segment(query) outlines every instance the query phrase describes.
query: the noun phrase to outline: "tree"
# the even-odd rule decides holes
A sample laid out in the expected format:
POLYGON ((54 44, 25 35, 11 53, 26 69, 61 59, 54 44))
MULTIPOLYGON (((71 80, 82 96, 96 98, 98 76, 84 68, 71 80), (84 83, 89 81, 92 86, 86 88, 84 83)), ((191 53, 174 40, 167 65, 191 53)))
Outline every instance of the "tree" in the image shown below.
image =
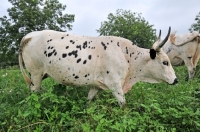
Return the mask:
POLYGON ((5 61, 12 61, 16 62, 17 60, 17 54, 19 45, 21 40, 23 36, 32 31, 34 31, 48 29, 60 31, 65 31, 73 29, 71 23, 74 22, 74 15, 68 14, 63 14, 64 9, 65 11, 66 5, 62 5, 58 0, 8 0, 12 5, 12 7, 7 10, 9 17, 5 16, 1 17, 0 20, 0 62, 5 61))
POLYGON ((194 24, 192 24, 190 29, 189 30, 190 32, 194 31, 198 31, 200 34, 200 11, 196 16, 195 21, 197 22, 194 24))
POLYGON ((135 44, 141 47, 151 48, 153 42, 156 38, 156 30, 152 28, 153 26, 154 25, 150 25, 145 19, 140 16, 142 15, 134 12, 118 9, 116 12, 116 14, 110 13, 108 16, 108 21, 105 21, 101 23, 101 26, 99 30, 96 31, 99 33, 101 34, 99 35, 106 35, 104 36, 110 35, 117 36, 129 39, 130 40, 135 44))

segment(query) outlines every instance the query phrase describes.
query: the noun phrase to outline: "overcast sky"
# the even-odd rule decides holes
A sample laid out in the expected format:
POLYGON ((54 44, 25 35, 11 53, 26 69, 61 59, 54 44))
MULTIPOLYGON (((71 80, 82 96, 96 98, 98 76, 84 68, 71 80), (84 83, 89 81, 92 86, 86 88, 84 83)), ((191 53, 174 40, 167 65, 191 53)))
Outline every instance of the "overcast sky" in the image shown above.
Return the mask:
MULTIPOLYGON (((131 10, 133 12, 142 13, 142 17, 152 25, 154 25, 154 27, 157 31, 157 35, 160 28, 162 31, 162 38, 167 34, 168 27, 171 25, 172 31, 177 30, 177 34, 181 34, 188 33, 190 28, 193 23, 195 23, 195 19, 196 15, 200 12, 200 0, 58 0, 63 4, 68 5, 64 13, 71 14, 75 14, 75 22, 71 24, 74 26, 70 32, 75 34, 91 36, 96 36, 100 35, 95 31, 100 28, 101 22, 107 21, 107 17, 110 12, 115 14, 117 9, 131 10)), ((7 9, 11 7, 11 4, 6 0, 1 0, 0 9, 0 17, 7 15, 7 9)))

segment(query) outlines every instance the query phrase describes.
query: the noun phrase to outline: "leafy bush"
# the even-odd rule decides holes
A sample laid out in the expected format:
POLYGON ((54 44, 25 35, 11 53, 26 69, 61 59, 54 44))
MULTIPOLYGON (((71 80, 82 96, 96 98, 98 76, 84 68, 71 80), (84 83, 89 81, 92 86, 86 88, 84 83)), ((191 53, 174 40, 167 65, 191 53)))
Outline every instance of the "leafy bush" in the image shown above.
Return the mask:
POLYGON ((43 91, 35 93, 31 93, 25 83, 19 70, 0 70, 0 131, 4 132, 8 131, 10 132, 19 131, 24 132, 31 131, 35 132, 46 131, 103 131, 107 132, 112 131, 142 131, 174 131, 200 131, 200 83, 198 77, 191 81, 185 81, 185 76, 187 75, 187 71, 185 67, 177 67, 175 70, 179 79, 179 83, 172 86, 164 83, 158 84, 138 83, 125 95, 127 102, 125 106, 121 108, 117 105, 117 100, 112 96, 111 91, 100 91, 93 101, 88 106, 87 96, 89 89, 88 87, 75 87, 59 85, 56 82, 49 78, 42 82, 43 91))

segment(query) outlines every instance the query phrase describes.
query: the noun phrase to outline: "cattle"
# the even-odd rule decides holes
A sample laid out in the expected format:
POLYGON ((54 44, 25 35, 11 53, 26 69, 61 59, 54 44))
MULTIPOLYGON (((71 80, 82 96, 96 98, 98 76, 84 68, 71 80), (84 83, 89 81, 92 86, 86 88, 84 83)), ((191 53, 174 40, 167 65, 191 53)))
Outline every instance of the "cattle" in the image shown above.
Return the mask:
POLYGON ((200 44, 199 33, 196 31, 191 32, 193 33, 189 33, 180 35, 176 35, 176 32, 172 33, 170 36, 170 38, 162 48, 163 50, 168 56, 173 66, 178 66, 183 65, 185 64, 188 70, 189 78, 190 79, 192 79, 193 78, 195 74, 195 70, 200 57, 200 44))
POLYGON ((60 83, 66 85, 85 86, 89 86, 90 88, 88 95, 89 102, 91 101, 100 89, 107 90, 111 90, 115 98, 117 99, 120 106, 125 103, 125 99, 124 94, 131 89, 134 84, 139 81, 153 83, 167 82, 169 84, 173 84, 177 83, 177 78, 168 57, 161 48, 165 43, 169 37, 171 28, 169 28, 168 34, 162 42, 159 37, 157 41, 153 45, 151 49, 147 49, 141 48, 135 45, 130 41, 124 38, 113 36, 106 36, 90 37, 73 35, 66 32, 60 32, 51 30, 35 31, 30 33, 23 37, 20 44, 19 57, 19 62, 21 71, 25 80, 32 91, 36 91, 41 89, 41 82, 47 75, 60 83), (23 62, 30 75, 30 78, 26 73, 23 64, 23 62))

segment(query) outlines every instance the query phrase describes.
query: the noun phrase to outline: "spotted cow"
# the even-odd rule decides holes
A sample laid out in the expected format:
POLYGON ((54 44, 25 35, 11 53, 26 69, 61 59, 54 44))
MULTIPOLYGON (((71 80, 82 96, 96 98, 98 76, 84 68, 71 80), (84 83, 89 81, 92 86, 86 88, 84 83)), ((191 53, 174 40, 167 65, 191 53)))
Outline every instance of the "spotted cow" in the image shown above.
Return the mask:
POLYGON ((89 37, 73 35, 68 33, 49 30, 42 31, 38 31, 32 32, 23 37, 20 45, 19 60, 21 70, 24 78, 31 89, 33 91, 37 90, 41 88, 41 83, 44 77, 49 76, 58 82, 65 85, 90 86, 91 88, 88 94, 89 101, 91 101, 100 88, 105 90, 110 89, 118 101, 119 105, 123 105, 125 102, 124 94, 137 82, 141 81, 145 82, 154 83, 166 82, 170 84, 174 84, 177 83, 177 79, 168 57, 162 50, 161 48, 165 43, 169 37, 170 29, 164 41, 160 42, 160 38, 153 44, 152 49, 147 49, 141 48, 135 45, 130 41, 121 37, 109 36, 89 37), (30 74, 30 77, 26 75, 23 65, 23 61, 27 70, 30 74))
POLYGON ((178 66, 183 65, 185 64, 188 70, 189 75, 189 79, 191 79, 193 78, 195 74, 195 70, 200 57, 200 38, 198 35, 200 34, 196 31, 193 31, 195 32, 180 35, 176 35, 176 32, 172 33, 170 36, 170 38, 163 47, 163 51, 167 54, 173 66, 178 66))

